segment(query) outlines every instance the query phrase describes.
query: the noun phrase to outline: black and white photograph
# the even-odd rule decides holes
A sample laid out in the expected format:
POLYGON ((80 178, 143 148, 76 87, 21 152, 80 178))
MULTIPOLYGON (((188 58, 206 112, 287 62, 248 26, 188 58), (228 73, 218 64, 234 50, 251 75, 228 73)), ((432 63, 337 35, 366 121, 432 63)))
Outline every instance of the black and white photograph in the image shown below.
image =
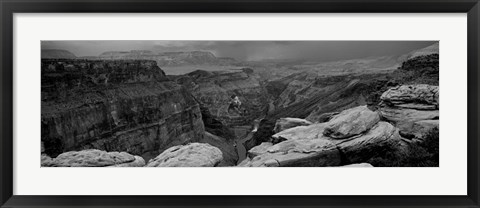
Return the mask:
POLYGON ((377 41, 265 40, 253 41, 247 40, 45 40, 41 43, 41 142, 36 144, 41 151, 40 167, 236 167, 240 168, 251 167, 439 167, 439 41, 377 41))

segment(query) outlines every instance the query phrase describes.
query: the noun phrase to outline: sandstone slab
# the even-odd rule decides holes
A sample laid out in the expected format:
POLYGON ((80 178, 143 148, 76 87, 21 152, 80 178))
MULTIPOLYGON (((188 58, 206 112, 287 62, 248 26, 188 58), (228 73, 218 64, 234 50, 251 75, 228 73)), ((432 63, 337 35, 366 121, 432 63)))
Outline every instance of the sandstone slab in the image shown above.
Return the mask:
POLYGON ((241 163, 241 166, 250 167, 315 167, 338 166, 341 162, 340 152, 332 142, 322 139, 301 139, 297 140, 288 140, 272 146, 267 149, 267 153, 259 155, 244 163, 241 163))
POLYGON ((166 150, 156 157, 148 162, 147 167, 213 167, 218 165, 223 159, 221 150, 215 147, 208 144, 200 143, 192 143, 185 145, 181 145, 172 147, 166 150))

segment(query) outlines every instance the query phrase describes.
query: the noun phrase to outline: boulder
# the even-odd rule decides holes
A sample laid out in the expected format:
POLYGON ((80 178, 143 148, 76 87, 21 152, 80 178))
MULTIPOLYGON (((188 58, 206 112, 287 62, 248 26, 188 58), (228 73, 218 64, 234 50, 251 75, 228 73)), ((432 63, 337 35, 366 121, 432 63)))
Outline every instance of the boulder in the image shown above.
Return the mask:
POLYGON ((354 108, 348 109, 343 111, 329 121, 323 132, 324 135, 335 139, 343 139, 357 135, 358 135, 368 130, 380 121, 380 117, 377 112, 374 112, 367 108, 367 106, 359 106, 354 108))
MULTIPOLYGON (((421 108, 425 108, 422 106, 433 107, 437 106, 436 109, 438 109, 439 97, 439 87, 431 85, 423 84, 419 84, 415 85, 403 85, 391 88, 382 94, 380 98, 382 101, 387 103, 391 105, 395 105, 407 103, 415 103, 421 108)), ((413 108, 414 106, 410 107, 413 108)))
POLYGON ((62 167, 100 167, 124 165, 120 167, 126 167, 129 163, 136 166, 143 166, 145 164, 143 160, 143 165, 140 165, 142 160, 138 161, 139 158, 125 152, 109 152, 93 149, 87 150, 66 152, 59 155, 53 159, 53 166, 62 167))
POLYGON ((41 167, 49 167, 54 166, 53 159, 47 155, 45 154, 41 154, 41 167))
POLYGON ((372 158, 377 156, 381 157, 385 154, 384 150, 392 148, 397 149, 401 147, 401 138, 398 133, 398 129, 389 123, 385 122, 379 122, 374 126, 369 131, 362 135, 348 139, 342 140, 332 140, 340 149, 344 155, 347 163, 360 163, 365 162, 372 158))
POLYGON ((268 148, 266 153, 257 156, 248 161, 243 162, 238 166, 251 167, 313 167, 336 166, 341 165, 341 159, 340 152, 333 143, 324 139, 299 139, 297 140, 289 140, 279 143, 268 148))
POLYGON ((274 144, 270 142, 263 142, 263 143, 259 145, 254 147, 248 151, 248 156, 249 158, 253 158, 259 155, 266 153, 269 147, 270 148, 274 144))
POLYGON ((192 143, 185 145, 181 145, 172 147, 166 150, 156 157, 148 162, 147 167, 213 167, 218 165, 223 159, 221 150, 215 147, 208 144, 200 143, 192 143))
POLYGON ((372 164, 366 163, 358 163, 356 164, 352 164, 341 166, 342 167, 375 167, 371 165, 372 164))
POLYGON ((277 120, 274 128, 274 132, 278 133, 284 130, 298 126, 307 126, 312 124, 313 123, 304 119, 296 118, 290 118, 286 117, 288 118, 281 118, 277 120))

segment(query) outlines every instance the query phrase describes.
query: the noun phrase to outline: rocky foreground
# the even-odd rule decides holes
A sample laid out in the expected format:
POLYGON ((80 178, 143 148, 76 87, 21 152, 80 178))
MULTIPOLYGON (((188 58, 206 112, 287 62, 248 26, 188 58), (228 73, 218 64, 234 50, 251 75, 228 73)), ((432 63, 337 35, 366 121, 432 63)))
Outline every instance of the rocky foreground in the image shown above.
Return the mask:
MULTIPOLYGON (((377 111, 372 111, 366 106, 359 106, 345 110, 332 117, 328 122, 312 123, 304 119, 292 118, 278 119, 276 127, 277 133, 272 136, 270 141, 254 147, 248 151, 248 157, 237 166, 244 167, 318 167, 335 166, 358 167, 370 167, 374 164, 379 164, 378 159, 387 160, 382 163, 402 165, 401 161, 413 153, 419 145, 421 145, 432 130, 438 129, 438 87, 427 85, 406 85, 389 89, 381 97, 384 107, 377 111), (437 116, 423 116, 425 115, 436 114, 437 116), (416 113, 410 113, 413 107, 416 113), (392 111, 398 112, 394 114, 388 112, 392 111), (402 134, 409 135, 403 138, 402 134), (408 126, 415 128, 404 128, 408 126)), ((192 143, 170 147, 157 156, 146 163, 141 157, 122 152, 108 152, 97 150, 88 150, 67 152, 60 154, 55 159, 42 154, 42 166, 69 167, 87 166, 86 167, 215 167, 223 161, 223 153, 219 148, 203 143, 192 143)))

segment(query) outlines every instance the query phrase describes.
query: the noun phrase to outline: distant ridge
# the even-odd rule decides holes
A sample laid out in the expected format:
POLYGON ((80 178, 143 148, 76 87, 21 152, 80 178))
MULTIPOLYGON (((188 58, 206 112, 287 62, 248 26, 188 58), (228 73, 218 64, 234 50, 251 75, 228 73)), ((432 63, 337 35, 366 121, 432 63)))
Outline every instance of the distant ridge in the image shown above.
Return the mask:
POLYGON ((439 52, 439 44, 438 42, 434 44, 424 48, 413 51, 409 53, 407 59, 415 58, 416 57, 426 55, 434 54, 438 54, 439 52))
POLYGON ((156 52, 145 50, 133 50, 129 51, 108 51, 101 54, 96 59, 138 59, 153 60, 157 61, 159 66, 168 66, 191 65, 226 65, 239 62, 234 59, 227 57, 217 57, 212 53, 208 51, 194 51, 172 52, 156 52))
POLYGON ((70 51, 58 49, 42 49, 41 52, 41 58, 44 59, 76 59, 77 57, 72 53, 70 51))

